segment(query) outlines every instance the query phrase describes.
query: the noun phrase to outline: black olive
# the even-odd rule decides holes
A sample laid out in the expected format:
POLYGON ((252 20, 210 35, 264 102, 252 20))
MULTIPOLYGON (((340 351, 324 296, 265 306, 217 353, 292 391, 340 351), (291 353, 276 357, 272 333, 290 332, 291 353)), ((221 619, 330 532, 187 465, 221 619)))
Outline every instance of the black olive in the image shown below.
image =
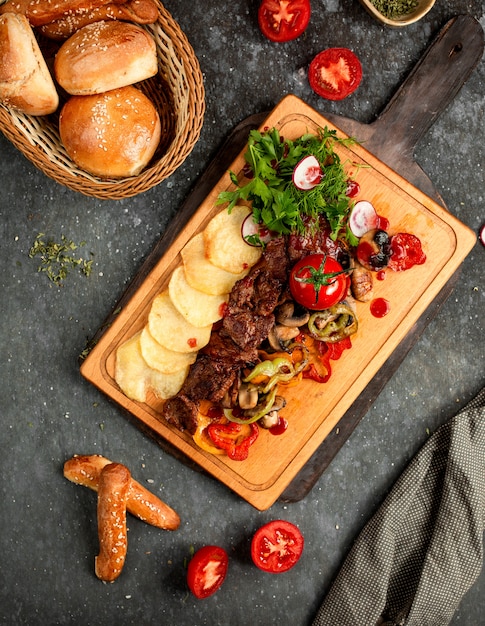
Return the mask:
POLYGON ((387 265, 390 257, 381 251, 378 253, 374 254, 369 257, 369 261, 374 270, 384 269, 387 265))
POLYGON ((389 236, 387 232, 383 230, 378 230, 375 232, 374 239, 375 243, 381 248, 385 247, 383 246, 389 245, 390 241, 389 236))

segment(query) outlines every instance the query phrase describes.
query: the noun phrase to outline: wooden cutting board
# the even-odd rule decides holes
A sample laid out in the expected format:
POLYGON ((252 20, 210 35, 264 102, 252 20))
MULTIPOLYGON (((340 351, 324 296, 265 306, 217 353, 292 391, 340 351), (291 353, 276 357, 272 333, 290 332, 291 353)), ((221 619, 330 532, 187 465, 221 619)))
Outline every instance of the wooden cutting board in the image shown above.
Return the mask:
MULTIPOLYGON (((192 236, 203 229, 209 220, 221 208, 213 206, 218 193, 230 186, 227 170, 240 171, 244 165, 242 151, 231 161, 225 162, 222 176, 214 185, 214 174, 223 163, 208 169, 207 179, 198 186, 197 198, 201 204, 185 203, 183 209, 117 306, 116 311, 95 338, 95 345, 81 367, 82 374, 123 408, 138 426, 203 470, 208 472, 261 511, 268 508, 279 498, 297 499, 306 493, 321 472, 318 463, 322 443, 346 417, 357 399, 361 397, 385 364, 413 330, 425 312, 436 300, 475 243, 476 236, 441 206, 361 146, 342 150, 343 159, 369 167, 359 168, 357 178, 361 186, 361 197, 374 202, 379 212, 389 218, 392 232, 411 231, 421 239, 428 258, 426 264, 410 271, 393 275, 376 287, 377 294, 391 301, 391 313, 378 321, 370 315, 368 305, 359 305, 360 330, 353 340, 353 347, 335 364, 330 381, 323 386, 307 380, 287 392, 288 406, 285 414, 291 426, 284 436, 274 437, 264 430, 252 448, 248 461, 238 462, 205 453, 194 445, 190 436, 170 427, 158 418, 162 403, 151 397, 146 404, 131 401, 122 394, 113 379, 116 348, 144 325, 153 299, 164 288, 173 270, 181 261, 179 251, 192 236), (311 460, 309 473, 300 474, 311 460)), ((287 96, 261 124, 275 126, 287 137, 295 137, 321 126, 333 128, 342 136, 346 135, 331 122, 294 96, 287 96)), ((235 149, 232 145, 225 155, 235 149)))

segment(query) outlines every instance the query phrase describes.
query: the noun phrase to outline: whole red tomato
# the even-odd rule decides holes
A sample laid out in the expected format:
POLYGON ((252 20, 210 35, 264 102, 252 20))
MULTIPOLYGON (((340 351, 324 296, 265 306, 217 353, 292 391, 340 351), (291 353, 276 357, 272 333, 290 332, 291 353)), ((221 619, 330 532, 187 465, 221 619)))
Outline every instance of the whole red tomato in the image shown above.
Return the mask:
POLYGON ((291 270, 289 281, 290 290, 294 300, 306 308, 313 310, 323 310, 331 307, 345 298, 349 287, 349 279, 347 273, 338 261, 325 254, 311 254, 300 259, 291 270))
POLYGON ((224 549, 218 546, 209 545, 201 548, 196 552, 188 564, 187 577, 187 581, 189 588, 196 598, 203 599, 213 595, 221 586, 226 576, 228 567, 228 554, 224 549))
POLYGON ((258 21, 261 32, 270 40, 276 42, 286 42, 297 38, 305 31, 309 23, 311 14, 310 0, 262 0, 258 13, 258 21))
POLYGON ((293 567, 298 561, 302 554, 304 546, 304 539, 298 527, 291 523, 285 520, 274 520, 269 522, 257 530, 253 537, 251 545, 251 556, 254 563, 259 569, 269 573, 282 573, 287 571, 293 567))

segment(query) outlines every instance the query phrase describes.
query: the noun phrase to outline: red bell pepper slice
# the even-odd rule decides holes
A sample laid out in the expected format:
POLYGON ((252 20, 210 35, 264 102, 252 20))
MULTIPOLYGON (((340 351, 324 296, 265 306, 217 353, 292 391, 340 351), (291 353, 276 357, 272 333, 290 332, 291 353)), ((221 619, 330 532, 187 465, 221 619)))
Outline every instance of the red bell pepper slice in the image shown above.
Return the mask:
POLYGON ((324 374, 320 373, 315 363, 311 363, 303 373, 304 378, 313 380, 319 383, 324 383, 328 381, 332 372, 330 360, 338 360, 346 349, 350 349, 352 346, 350 337, 346 337, 343 339, 334 343, 318 342, 319 359, 320 363, 319 363, 323 368, 324 374))
POLYGON ((226 451, 228 457, 233 460, 240 461, 247 459, 250 447, 257 439, 259 432, 259 428, 256 423, 248 424, 240 424, 233 422, 226 424, 210 424, 207 428, 208 434, 214 445, 226 451))

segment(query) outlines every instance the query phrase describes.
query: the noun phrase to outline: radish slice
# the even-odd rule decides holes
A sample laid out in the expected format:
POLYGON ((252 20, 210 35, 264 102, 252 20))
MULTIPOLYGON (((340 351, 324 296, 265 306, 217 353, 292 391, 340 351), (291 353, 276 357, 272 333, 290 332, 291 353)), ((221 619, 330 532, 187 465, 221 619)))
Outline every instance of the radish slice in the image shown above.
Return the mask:
POLYGON ((253 218, 253 214, 249 213, 242 223, 241 228, 241 233, 242 237, 247 244, 254 247, 258 247, 265 243, 269 242, 276 234, 268 229, 265 225, 256 223, 253 218))
POLYGON ((323 175, 321 167, 315 156, 309 155, 301 160, 295 167, 293 173, 293 183, 298 189, 305 190, 310 190, 312 189, 321 182, 323 175))
POLYGON ((480 235, 479 235, 481 243, 485 246, 485 225, 483 225, 480 231, 480 235))
POLYGON ((356 203, 351 212, 349 218, 349 225, 350 229, 355 236, 359 238, 363 236, 367 232, 376 228, 378 223, 378 215, 372 204, 368 201, 363 200, 356 203))

